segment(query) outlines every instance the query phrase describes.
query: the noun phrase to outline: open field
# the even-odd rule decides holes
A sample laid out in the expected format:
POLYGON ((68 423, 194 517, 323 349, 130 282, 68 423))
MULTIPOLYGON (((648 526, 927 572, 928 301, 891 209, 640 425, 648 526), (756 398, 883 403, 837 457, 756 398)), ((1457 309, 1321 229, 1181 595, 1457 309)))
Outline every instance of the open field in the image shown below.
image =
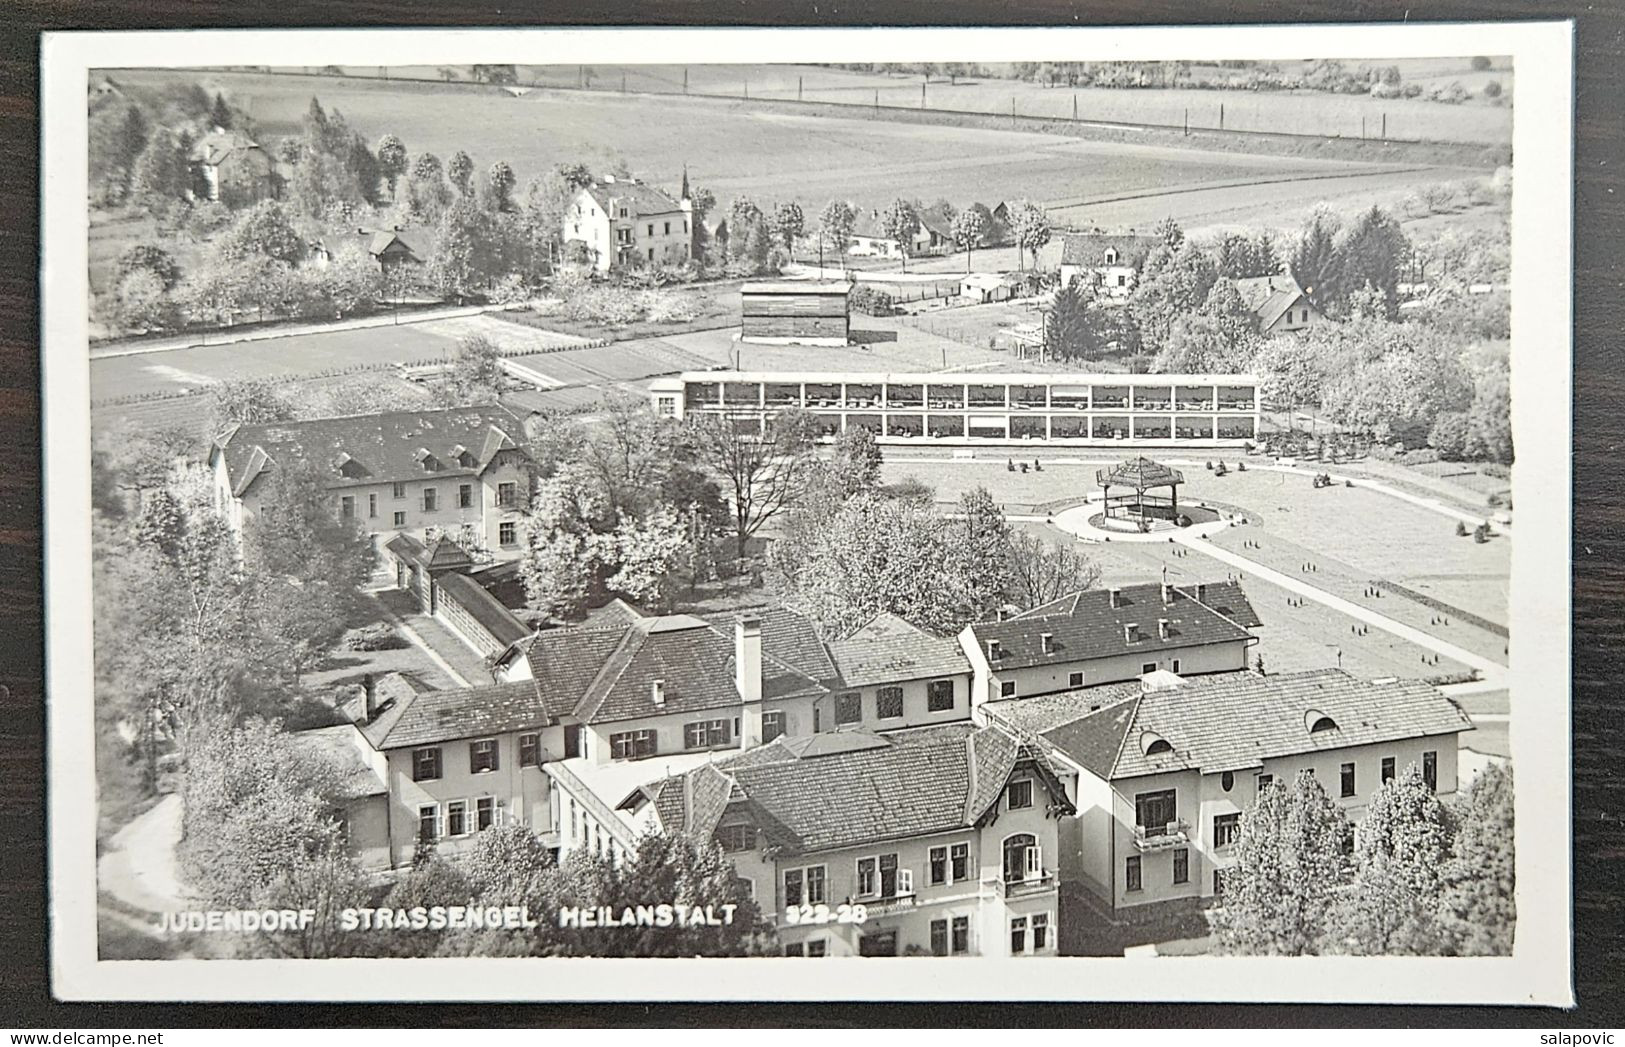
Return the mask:
MULTIPOLYGON (((686 162, 693 182, 711 188, 724 201, 737 195, 796 200, 813 214, 832 196, 846 196, 862 207, 879 208, 899 195, 964 202, 1026 198, 1056 203, 1138 193, 1162 194, 1181 187, 1337 174, 1363 178, 1394 169, 1360 163, 1175 148, 1163 145, 1084 141, 1030 132, 905 123, 755 110, 747 103, 539 89, 517 99, 499 90, 464 86, 241 73, 180 74, 225 94, 252 116, 261 138, 271 141, 294 131, 313 94, 372 140, 389 131, 401 135, 412 153, 429 150, 444 158, 457 149, 467 150, 480 171, 499 158, 513 164, 522 184, 551 164, 577 159, 599 168, 619 157, 650 183, 675 187, 686 162), (664 107, 660 120, 649 120, 651 104, 664 107)), ((168 71, 121 71, 120 82, 151 83, 178 76, 168 71)), ((1322 182, 1315 197, 1336 195, 1341 180, 1322 182)), ((1157 213, 1183 217, 1177 196, 1157 213)))
MULTIPOLYGON (((1511 72, 1473 73, 1467 59, 1377 60, 1374 65, 1399 65, 1403 76, 1425 86, 1458 82, 1475 96, 1464 105, 1317 92, 1260 92, 1178 89, 1051 88, 1041 84, 996 78, 934 79, 923 88, 920 76, 871 73, 797 65, 677 65, 519 66, 521 81, 550 87, 672 94, 717 95, 741 98, 812 101, 913 109, 922 108, 1003 114, 1023 115, 1072 119, 1075 95, 1077 119, 1184 126, 1188 114, 1190 127, 1219 127, 1219 105, 1224 105, 1224 129, 1360 137, 1362 115, 1370 138, 1378 136, 1384 112, 1388 117, 1388 134, 1394 138, 1483 143, 1510 143, 1511 111, 1478 98, 1484 84, 1493 79, 1511 89, 1511 72)), ((437 77, 437 71, 423 67, 400 67, 391 71, 394 76, 437 77)), ((350 67, 355 75, 378 76, 377 67, 350 67)))

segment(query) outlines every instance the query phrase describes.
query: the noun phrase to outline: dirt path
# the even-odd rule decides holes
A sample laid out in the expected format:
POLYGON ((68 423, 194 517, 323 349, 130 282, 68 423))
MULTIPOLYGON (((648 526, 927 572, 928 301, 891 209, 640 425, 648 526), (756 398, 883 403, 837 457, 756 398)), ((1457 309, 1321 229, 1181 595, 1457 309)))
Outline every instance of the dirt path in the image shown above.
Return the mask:
POLYGON ((175 851, 180 840, 183 808, 179 795, 171 794, 117 832, 98 861, 98 888, 132 909, 153 913, 187 909, 195 900, 193 894, 180 880, 175 851))

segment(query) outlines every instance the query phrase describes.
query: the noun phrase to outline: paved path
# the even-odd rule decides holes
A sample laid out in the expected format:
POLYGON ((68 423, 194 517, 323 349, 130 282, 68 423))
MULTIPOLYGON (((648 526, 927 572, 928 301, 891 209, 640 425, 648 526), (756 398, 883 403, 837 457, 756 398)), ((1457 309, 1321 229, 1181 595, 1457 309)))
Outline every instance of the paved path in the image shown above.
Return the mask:
POLYGON ((170 794, 114 834, 98 861, 97 872, 98 890, 108 893, 132 909, 155 913, 185 909, 193 902, 193 894, 179 879, 175 851, 181 838, 182 804, 179 794, 170 794))
POLYGON ((90 347, 91 360, 158 353, 207 345, 212 346, 379 327, 404 326, 471 316, 514 308, 507 305, 479 305, 434 309, 410 312, 403 317, 389 312, 333 322, 284 325, 238 330, 229 328, 183 334, 154 339, 110 343, 90 347))
POLYGON ((1507 667, 1413 627, 1399 622, 1343 598, 1336 596, 1211 542, 1173 534, 1175 542, 1251 574, 1295 594, 1312 599, 1334 610, 1477 670, 1483 681, 1493 682, 1498 687, 1508 686, 1509 671, 1507 667))
POLYGON ((457 670, 431 646, 424 639, 414 627, 391 610, 387 606, 375 593, 369 593, 384 618, 411 643, 418 648, 442 671, 458 685, 465 688, 475 686, 466 676, 457 670))

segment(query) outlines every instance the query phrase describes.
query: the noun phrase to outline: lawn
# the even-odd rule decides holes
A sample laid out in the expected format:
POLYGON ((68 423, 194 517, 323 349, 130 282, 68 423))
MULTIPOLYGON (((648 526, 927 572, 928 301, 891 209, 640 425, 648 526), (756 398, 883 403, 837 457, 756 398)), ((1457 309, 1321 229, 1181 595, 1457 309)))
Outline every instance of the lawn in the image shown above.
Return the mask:
MULTIPOLYGON (((1323 564, 1315 583, 1348 599, 1362 600, 1363 587, 1373 578, 1393 581, 1496 622, 1507 622, 1507 588, 1510 575, 1510 537, 1498 537, 1483 545, 1455 535, 1453 523, 1443 515, 1360 486, 1313 489, 1309 477, 1258 469, 1218 476, 1182 457, 1169 460, 1185 474, 1181 497, 1214 501, 1246 511, 1251 524, 1224 532, 1213 541, 1291 574, 1307 558, 1323 564), (1261 550, 1241 547, 1249 539, 1261 542, 1261 550)), ((1042 472, 1008 472, 1009 452, 994 448, 975 461, 928 460, 894 456, 882 470, 888 483, 910 474, 937 489, 939 500, 950 500, 972 484, 986 486, 994 499, 1018 512, 1058 499, 1081 498, 1093 491, 1097 464, 1045 463, 1042 472)), ((1370 605, 1388 615, 1423 629, 1438 628, 1439 635, 1491 657, 1503 657, 1504 641, 1453 619, 1450 626, 1432 626, 1433 611, 1391 592, 1370 605)), ((1106 463, 1114 456, 1080 449, 1080 454, 1106 463)))

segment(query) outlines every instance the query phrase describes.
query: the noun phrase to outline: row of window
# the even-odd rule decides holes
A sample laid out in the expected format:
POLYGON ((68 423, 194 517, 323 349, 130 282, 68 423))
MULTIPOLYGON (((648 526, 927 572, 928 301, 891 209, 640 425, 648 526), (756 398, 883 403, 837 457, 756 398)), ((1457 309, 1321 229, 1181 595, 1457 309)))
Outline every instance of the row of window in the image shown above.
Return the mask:
MULTIPOLYGON (((855 862, 855 899, 909 897, 914 891, 914 870, 900 866, 898 853, 892 852, 857 858, 855 862)), ((1003 842, 1003 878, 1006 883, 1020 883, 1041 880, 1044 876, 1041 847, 1032 833, 1016 833, 1003 842)), ((787 869, 782 874, 785 906, 828 904, 827 865, 820 864, 787 869)), ((967 842, 930 847, 928 852, 927 873, 929 886, 942 886, 972 879, 967 842)), ((755 834, 748 826, 728 827, 726 836, 720 829, 718 838, 725 850, 744 850, 754 846, 755 834)))
MULTIPOLYGON (((1007 698, 1016 697, 1018 692, 1016 680, 1000 680, 1000 698, 1007 698)), ((1085 687, 1085 673, 1081 671, 1069 672, 1067 687, 1074 689, 1085 687)), ((1158 665, 1154 662, 1148 662, 1141 665, 1141 675, 1157 671, 1158 665)), ((1176 674, 1180 672, 1181 664, 1180 659, 1173 659, 1171 663, 1171 671, 1176 674)))
POLYGON ((498 822, 498 809, 494 797, 480 797, 473 800, 457 800, 445 802, 444 807, 433 803, 420 806, 418 812, 419 842, 431 842, 443 837, 450 838, 462 837, 488 828, 498 822))
MULTIPOLYGON (((904 689, 900 686, 885 686, 876 689, 876 715, 878 719, 898 719, 904 716, 904 689)), ((844 692, 835 695, 834 712, 835 723, 839 726, 859 723, 863 720, 861 692, 844 692)), ((954 684, 952 679, 940 679, 927 682, 927 712, 933 713, 951 711, 954 707, 954 684)))
MULTIPOLYGON (((498 742, 495 737, 468 742, 469 773, 473 774, 493 772, 499 769, 500 762, 498 742)), ((438 780, 443 776, 442 746, 429 746, 415 749, 413 753, 413 781, 418 782, 438 780)), ((520 767, 541 766, 542 759, 538 733, 519 735, 518 746, 520 767)))

